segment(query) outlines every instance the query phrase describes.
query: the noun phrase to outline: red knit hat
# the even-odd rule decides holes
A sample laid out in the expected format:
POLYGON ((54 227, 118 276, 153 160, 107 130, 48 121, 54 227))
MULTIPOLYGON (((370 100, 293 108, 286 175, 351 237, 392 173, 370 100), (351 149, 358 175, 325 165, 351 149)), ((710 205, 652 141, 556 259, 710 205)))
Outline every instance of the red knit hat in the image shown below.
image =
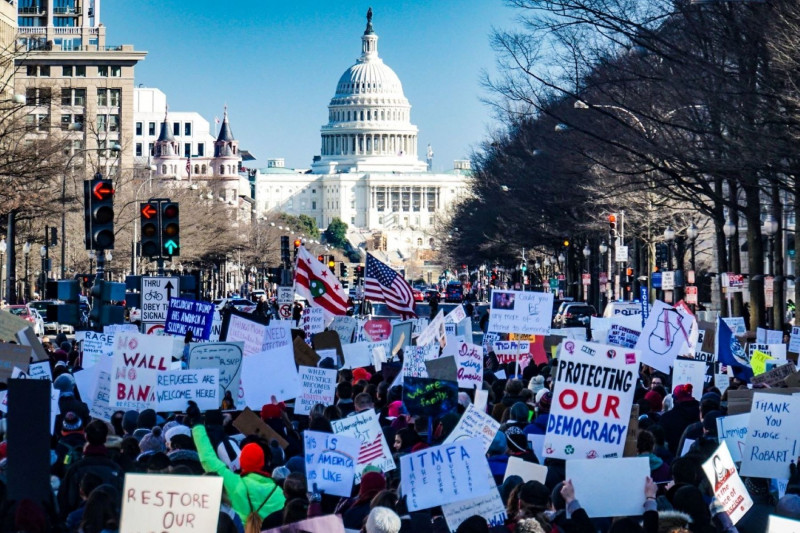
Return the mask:
POLYGON ((682 385, 678 385, 674 388, 673 393, 673 397, 676 402, 682 402, 692 400, 692 396, 693 388, 692 384, 684 384, 682 385))
POLYGON ((362 476, 361 481, 358 500, 361 501, 366 501, 370 500, 379 492, 386 488, 386 481, 382 473, 376 472, 368 472, 362 476))
POLYGON ((257 443, 249 443, 242 448, 239 458, 241 475, 257 472, 265 475, 269 475, 264 472, 264 467, 265 457, 262 449, 257 443))
POLYGON ((370 373, 365 369, 360 367, 352 370, 353 380, 352 378, 352 383, 356 383, 361 380, 369 381, 372 377, 370 373))
POLYGON ((662 409, 663 399, 661 395, 657 391, 651 390, 645 394, 644 398, 650 406, 650 410, 654 412, 658 412, 662 409))

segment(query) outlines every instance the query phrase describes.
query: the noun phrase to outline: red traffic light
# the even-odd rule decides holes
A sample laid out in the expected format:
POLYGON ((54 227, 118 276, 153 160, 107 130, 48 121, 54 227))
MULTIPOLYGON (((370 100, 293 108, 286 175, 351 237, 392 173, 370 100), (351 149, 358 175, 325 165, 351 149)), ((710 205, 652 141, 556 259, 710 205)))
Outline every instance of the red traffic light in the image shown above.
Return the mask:
POLYGON ((108 182, 104 181, 99 181, 94 184, 93 189, 93 194, 97 199, 101 201, 114 194, 114 189, 108 182))
POLYGON ((141 209, 141 214, 145 219, 149 219, 156 215, 157 214, 157 210, 150 204, 145 204, 141 209))
POLYGON ((179 213, 179 209, 177 204, 172 203, 164 207, 163 214, 165 217, 172 218, 177 217, 179 213))
POLYGON ((318 258, 317 258, 320 263, 323 263, 324 261, 324 255, 319 255, 318 258))

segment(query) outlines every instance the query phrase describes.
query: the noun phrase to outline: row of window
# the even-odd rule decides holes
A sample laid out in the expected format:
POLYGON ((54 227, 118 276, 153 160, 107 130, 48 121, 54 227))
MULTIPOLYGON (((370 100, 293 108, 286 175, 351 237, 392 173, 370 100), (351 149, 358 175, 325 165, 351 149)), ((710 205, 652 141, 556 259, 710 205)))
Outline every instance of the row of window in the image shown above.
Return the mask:
MULTIPOLYGON (((38 88, 26 88, 26 102, 28 106, 50 105, 52 100, 52 93, 51 88, 42 87, 38 88)), ((85 106, 87 90, 84 88, 61 88, 61 106, 85 106)), ((113 107, 118 108, 121 104, 121 89, 113 89, 97 88, 97 105, 100 107, 113 107)))
POLYGON ((347 121, 360 121, 389 120, 395 121, 402 120, 407 120, 407 116, 406 111, 398 110, 377 110, 367 109, 369 110, 344 111, 338 110, 329 112, 329 120, 338 122, 347 121))
MULTIPOLYGON (((28 77, 51 77, 51 65, 26 65, 26 73, 28 77)), ((96 66, 98 77, 121 77, 121 66, 115 65, 96 66)), ((67 77, 86 77, 86 66, 75 65, 73 66, 66 66, 62 67, 62 76, 67 77)))
MULTIPOLYGON (((187 122, 183 124, 183 136, 192 136, 192 122, 187 122)), ((173 136, 181 136, 181 122, 173 122, 172 124, 173 136)), ((148 122, 148 136, 156 136, 156 122, 148 122)), ((143 136, 143 122, 136 122, 135 127, 135 136, 143 136)))
MULTIPOLYGON (((189 158, 190 157, 205 157, 205 143, 198 143, 196 147, 196 152, 192 154, 192 147, 191 143, 184 143, 183 157, 189 158)), ((135 144, 135 155, 139 157, 143 156, 143 143, 140 142, 135 144)), ((154 144, 152 141, 148 146, 148 152, 150 156, 154 155, 154 144)))

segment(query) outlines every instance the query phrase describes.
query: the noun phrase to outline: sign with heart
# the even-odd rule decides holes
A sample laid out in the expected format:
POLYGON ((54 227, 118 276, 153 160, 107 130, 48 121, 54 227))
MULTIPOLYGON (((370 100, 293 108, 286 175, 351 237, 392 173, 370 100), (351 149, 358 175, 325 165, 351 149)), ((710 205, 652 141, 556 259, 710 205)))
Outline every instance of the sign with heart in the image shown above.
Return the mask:
POLYGON ((364 325, 364 332, 368 341, 374 342, 387 340, 391 338, 392 332, 392 325, 390 319, 372 319, 366 321, 364 325))

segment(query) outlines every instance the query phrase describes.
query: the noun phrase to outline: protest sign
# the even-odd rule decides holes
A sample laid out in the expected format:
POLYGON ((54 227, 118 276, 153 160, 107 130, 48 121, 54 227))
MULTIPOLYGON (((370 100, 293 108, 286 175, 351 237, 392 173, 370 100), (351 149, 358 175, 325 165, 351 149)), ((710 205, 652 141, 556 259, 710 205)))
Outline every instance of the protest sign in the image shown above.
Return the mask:
POLYGON ((323 307, 306 307, 303 311, 301 319, 302 328, 305 334, 306 341, 310 344, 310 339, 316 334, 325 330, 325 319, 323 307))
POLYGON ((125 477, 119 533, 138 533, 144 531, 168 531, 173 532, 216 533, 222 492, 222 478, 215 476, 195 476, 127 473, 125 477))
POLYGON ((552 316, 552 306, 554 297, 552 293, 509 291, 494 290, 492 294, 491 310, 488 331, 499 332, 544 335, 549 335, 552 316))
POLYGON ((458 344, 458 351, 455 356, 457 368, 457 379, 459 388, 473 389, 475 387, 481 387, 483 380, 483 352, 480 346, 469 343, 463 342, 458 344))
POLYGON ((425 361, 426 370, 429 378, 430 378, 442 381, 457 381, 457 368, 455 358, 452 356, 443 356, 438 358, 425 361))
POLYGON ((458 404, 458 386, 456 381, 445 381, 428 378, 404 376, 403 383, 403 403, 410 414, 425 416, 440 416, 455 410, 458 404))
MULTIPOLYGON (((425 361, 429 358, 429 352, 433 351, 434 345, 430 344, 423 346, 412 346, 404 356, 402 370, 402 377, 428 377, 425 361)), ((435 349, 438 354, 438 347, 435 349)))
POLYGON ((218 381, 220 401, 229 390, 237 409, 245 407, 243 395, 241 391, 241 370, 243 354, 243 342, 210 342, 208 343, 191 343, 189 347, 188 365, 190 369, 219 369, 218 381))
POLYGON ((375 342, 361 342, 342 345, 342 349, 344 353, 344 363, 343 368, 355 368, 373 365, 374 361, 374 352, 378 347, 382 348, 385 352, 389 350, 389 341, 379 341, 375 342))
POLYGON ((770 515, 768 519, 768 528, 767 533, 800 533, 800 521, 790 519, 774 515, 770 515))
POLYGON ((750 413, 742 413, 742 414, 719 417, 716 419, 718 439, 722 442, 726 443, 729 453, 735 462, 740 462, 745 446, 745 442, 748 431, 750 413))
POLYGON ((0 340, 7 342, 16 339, 16 334, 26 328, 30 327, 31 323, 5 310, 0 310, 0 340))
POLYGON ((754 376, 757 376, 766 372, 767 361, 771 361, 774 360, 773 357, 766 353, 759 350, 754 350, 751 358, 750 359, 750 363, 754 376))
POLYGON ((493 350, 497 359, 500 364, 514 363, 519 359, 521 367, 525 367, 529 363, 531 358, 530 349, 530 341, 495 341, 493 344, 493 350))
POLYGON ((548 468, 542 465, 526 461, 521 458, 512 456, 508 458, 507 466, 504 478, 504 482, 509 476, 516 475, 522 478, 523 482, 532 481, 537 481, 544 484, 547 476, 548 468))
POLYGON ((241 377, 242 386, 244 393, 245 404, 252 408, 259 409, 273 397, 279 402, 294 398, 298 395, 300 383, 294 360, 293 348, 289 345, 243 357, 241 377))
POLYGON ((429 344, 434 341, 438 342, 439 346, 444 347, 446 344, 446 332, 444 316, 444 311, 440 310, 437 314, 421 332, 417 337, 416 342, 416 346, 424 346, 429 344))
POLYGON ((736 337, 746 335, 747 329, 745 322, 744 317, 721 317, 722 321, 725 322, 736 337))
POLYGON ((800 412, 800 396, 785 396, 755 392, 753 398, 740 473, 742 476, 784 479, 789 477, 789 465, 796 458, 800 433, 800 426, 795 422, 800 412))
POLYGON ((170 411, 182 412, 186 409, 189 401, 194 401, 200 410, 217 409, 222 401, 219 395, 219 369, 192 369, 188 370, 176 370, 157 373, 156 410, 161 412, 170 411))
POLYGON ((674 362, 672 373, 672 382, 673 387, 677 385, 692 384, 692 395, 696 400, 700 401, 703 393, 703 388, 707 366, 705 362, 689 359, 677 358, 674 362))
POLYGON ((400 457, 401 491, 407 498, 408 511, 414 511, 482 496, 493 490, 487 475, 488 465, 485 459, 482 442, 478 439, 471 439, 433 447, 404 455, 400 457))
POLYGON ((613 322, 609 327, 606 338, 607 344, 620 346, 627 348, 635 348, 637 342, 641 333, 641 327, 637 328, 622 325, 613 322))
POLYGON ((312 346, 319 356, 323 358, 327 356, 322 353, 327 350, 335 350, 335 354, 331 354, 330 357, 337 359, 333 356, 343 357, 343 351, 341 341, 337 333, 333 331, 325 331, 312 336, 312 346))
POLYGON ((650 476, 649 460, 646 456, 625 458, 598 459, 592 460, 567 460, 566 465, 566 478, 571 479, 575 490, 575 496, 580 502, 582 507, 591 518, 615 516, 637 516, 641 515, 645 499, 644 489, 646 478, 650 476), (614 487, 614 497, 609 499, 608 492, 609 487, 614 487))
POLYGON ((98 363, 102 359, 112 356, 114 335, 90 331, 85 331, 83 341, 81 342, 82 352, 82 368, 88 368, 98 363))
POLYGON ((305 366, 299 366, 300 393, 297 397, 295 402, 294 413, 297 415, 307 415, 315 404, 332 405, 334 401, 337 374, 336 370, 305 366))
POLYGON ((450 433, 443 443, 451 443, 466 439, 477 438, 482 440, 484 447, 484 452, 488 450, 500 426, 500 424, 489 415, 470 404, 462 415, 457 425, 450 433))
POLYGON ((185 336, 187 331, 191 331, 195 340, 209 340, 215 310, 215 306, 211 303, 181 298, 170 298, 164 330, 169 335, 185 336))
POLYGON ((788 351, 793 352, 791 353, 796 353, 800 352, 800 327, 794 326, 791 330, 790 339, 788 347, 788 351))
POLYGON ((10 377, 15 367, 19 368, 27 373, 32 353, 31 347, 21 346, 16 344, 0 343, 0 382, 6 382, 10 377))
POLYGON ((750 380, 753 385, 765 384, 771 387, 780 386, 785 383, 787 379, 796 373, 796 369, 794 364, 792 361, 755 376, 750 380))
POLYGON ((328 327, 328 329, 334 331, 339 335, 342 345, 351 343, 357 324, 355 317, 344 315, 340 315, 334 317, 331 323, 328 327))
POLYGON ((362 328, 357 332, 358 342, 390 341, 392 334, 392 322, 388 319, 370 319, 365 321, 364 322, 362 328))
POLYGON ((734 525, 742 518, 754 504, 742 480, 737 472, 735 464, 728 449, 727 444, 723 441, 714 453, 711 458, 703 463, 702 467, 718 501, 734 525))
POLYGON ((241 342, 243 347, 243 354, 246 356, 263 351, 265 341, 267 325, 263 323, 252 320, 247 316, 231 311, 230 314, 224 313, 222 332, 219 339, 229 342, 241 342))
POLYGON ((489 391, 482 389, 476 389, 475 392, 474 404, 476 409, 485 413, 488 402, 488 395, 489 391))
POLYGON ((544 457, 553 457, 562 459, 612 457, 622 457, 638 372, 638 354, 635 350, 593 343, 569 340, 562 344, 556 372, 553 399, 545 438, 544 457))
MULTIPOLYGON (((292 343, 293 348, 294 358, 296 365, 315 366, 318 364, 321 358, 304 340, 299 337, 295 337, 292 343)), ((337 358, 333 357, 334 362, 337 358)))
POLYGON ((368 410, 339 420, 331 421, 331 425, 335 434, 353 437, 361 441, 355 475, 355 483, 360 483, 361 474, 367 465, 375 466, 383 472, 394 470, 396 466, 382 430, 378 421, 378 415, 372 410, 368 410))
POLYGON ((110 422, 113 414, 117 409, 110 404, 111 394, 111 374, 113 362, 111 358, 105 358, 89 369, 74 374, 75 378, 81 392, 82 397, 89 407, 91 416, 105 421, 110 422), (81 375, 88 372, 90 373, 85 376, 81 375))
POLYGON ((412 333, 415 320, 411 320, 407 321, 393 323, 392 332, 392 336, 390 344, 391 352, 387 352, 387 356, 389 355, 393 356, 405 346, 411 345, 412 333))
POLYGON ((674 360, 680 355, 689 355, 694 353, 694 347, 697 343, 698 327, 694 317, 681 306, 672 306, 660 301, 656 301, 638 339, 635 348, 641 352, 640 362, 665 373, 669 373, 674 360))
POLYGON ((730 377, 726 374, 714 373, 714 385, 719 389, 721 394, 724 394, 727 389, 729 388, 730 384, 730 377))
POLYGON ((445 321, 451 323, 458 324, 467 317, 465 309, 463 304, 452 309, 445 317, 445 321))
POLYGON ((112 397, 110 406, 128 410, 141 410, 149 408, 155 409, 155 393, 158 373, 169 370, 171 366, 172 338, 131 332, 121 332, 114 335, 114 345, 112 359, 112 374, 111 385, 112 397))
POLYGON ((327 494, 344 497, 350 497, 352 490, 356 464, 360 447, 360 441, 356 438, 309 430, 304 430, 304 450, 305 470, 308 492, 313 492, 315 484, 317 489, 327 494))
POLYGON ((33 362, 42 361, 46 361, 50 359, 42 344, 37 336, 31 327, 27 327, 16 333, 16 339, 20 345, 30 347, 33 351, 33 362))
POLYGON ((442 509, 449 531, 454 533, 461 523, 472 516, 477 515, 486 519, 490 529, 496 527, 502 527, 506 519, 506 510, 498 491, 490 491, 485 495, 471 499, 458 501, 454 503, 441 505, 442 509))
POLYGON ((296 522, 267 530, 262 530, 262 533, 352 533, 353 530, 345 530, 341 515, 329 514, 296 522))
POLYGON ((235 418, 232 424, 238 431, 247 436, 250 435, 256 436, 268 442, 276 440, 281 448, 286 449, 289 444, 282 436, 269 426, 255 413, 249 407, 245 407, 243 411, 235 418))
POLYGON ((756 342, 766 344, 783 344, 783 331, 779 330, 770 330, 758 327, 757 329, 756 342))

